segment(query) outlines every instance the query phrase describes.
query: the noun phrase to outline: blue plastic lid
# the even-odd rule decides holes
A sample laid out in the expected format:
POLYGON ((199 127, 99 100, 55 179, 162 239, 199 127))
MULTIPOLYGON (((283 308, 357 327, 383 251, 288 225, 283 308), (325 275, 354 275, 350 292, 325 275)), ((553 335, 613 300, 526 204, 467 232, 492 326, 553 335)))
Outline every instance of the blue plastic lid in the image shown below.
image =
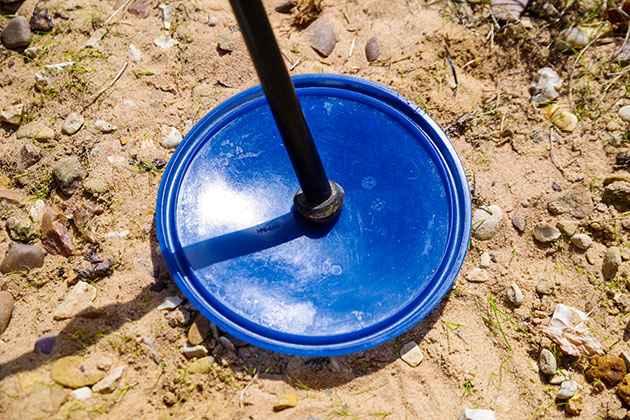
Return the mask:
POLYGON ((384 343, 414 326, 440 302, 451 286, 465 258, 471 225, 471 206, 467 178, 453 146, 434 121, 421 110, 392 91, 377 84, 349 76, 333 75, 305 75, 292 78, 327 174, 345 189, 345 204, 336 223, 324 229, 304 221, 291 206, 299 185, 260 85, 249 89, 221 104, 196 124, 174 153, 165 170, 157 197, 156 216, 157 232, 164 260, 180 289, 203 315, 231 334, 254 345, 283 353, 311 356, 330 356, 355 352, 384 343))

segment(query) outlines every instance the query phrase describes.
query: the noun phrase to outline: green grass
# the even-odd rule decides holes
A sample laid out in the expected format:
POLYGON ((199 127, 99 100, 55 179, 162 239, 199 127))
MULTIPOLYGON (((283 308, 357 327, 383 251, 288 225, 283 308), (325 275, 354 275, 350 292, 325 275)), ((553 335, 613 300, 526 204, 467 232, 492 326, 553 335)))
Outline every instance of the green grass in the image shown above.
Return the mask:
POLYGON ((518 328, 522 332, 528 335, 530 334, 526 331, 508 315, 506 313, 499 309, 493 297, 491 296, 488 298, 489 308, 491 312, 494 317, 494 321, 490 318, 482 317, 487 324, 496 326, 499 330, 509 350, 513 353, 513 349, 504 331, 502 323, 509 322, 518 328), (499 315, 503 316, 503 321, 499 320, 499 315))

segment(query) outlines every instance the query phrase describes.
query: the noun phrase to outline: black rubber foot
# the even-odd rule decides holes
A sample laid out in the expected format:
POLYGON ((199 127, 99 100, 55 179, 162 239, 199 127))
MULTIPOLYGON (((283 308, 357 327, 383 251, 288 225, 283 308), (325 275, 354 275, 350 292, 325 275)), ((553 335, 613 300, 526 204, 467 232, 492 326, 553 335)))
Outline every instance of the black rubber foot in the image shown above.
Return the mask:
POLYGON ((294 205, 300 214, 309 220, 319 224, 326 224, 334 220, 338 215, 343 205, 344 199, 344 192, 343 188, 333 181, 329 180, 332 192, 330 197, 322 203, 314 205, 307 201, 301 189, 296 194, 294 197, 294 205))

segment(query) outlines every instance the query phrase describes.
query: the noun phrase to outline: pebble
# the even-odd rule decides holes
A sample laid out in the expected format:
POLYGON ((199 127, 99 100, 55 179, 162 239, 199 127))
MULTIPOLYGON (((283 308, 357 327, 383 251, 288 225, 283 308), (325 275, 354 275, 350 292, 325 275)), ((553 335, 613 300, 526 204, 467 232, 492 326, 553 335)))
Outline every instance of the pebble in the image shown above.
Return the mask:
POLYGON ((598 262, 599 252, 594 248, 590 248, 585 252, 587 262, 592 265, 594 265, 598 262))
POLYGON ((483 269, 479 268, 474 268, 469 271, 468 271, 466 275, 466 279, 470 282, 478 283, 482 283, 488 281, 489 279, 487 271, 483 269))
POLYGON ((570 378, 565 374, 560 371, 557 372, 557 373, 552 376, 549 380, 550 385, 559 385, 563 382, 570 378))
POLYGON ((107 30, 104 28, 100 28, 96 30, 86 42, 85 45, 86 48, 96 48, 100 43, 100 42, 107 33, 107 30))
POLYGON ((482 240, 488 240, 495 236, 499 229, 501 220, 503 216, 502 209, 496 205, 492 205, 487 207, 480 207, 474 211, 472 219, 472 235, 475 239, 482 240))
POLYGON ((495 420, 494 412, 492 410, 476 409, 464 409, 460 415, 459 420, 495 420))
POLYGON ((159 310, 170 310, 174 309, 178 306, 183 302, 183 300, 177 296, 170 296, 165 298, 164 298, 163 302, 156 308, 159 310))
POLYGON ((35 148, 29 141, 28 143, 24 144, 20 151, 20 168, 26 169, 38 162, 42 158, 40 151, 35 148))
POLYGON ((154 361, 157 365, 161 365, 162 364, 162 360, 160 357, 155 345, 155 339, 154 339, 150 337, 145 337, 143 338, 143 342, 149 349, 149 353, 154 361))
POLYGON ((36 339, 34 347, 35 350, 48 355, 52 353, 56 339, 56 335, 53 333, 46 333, 36 339))
POLYGON ((284 410, 290 408, 296 407, 298 399, 298 395, 295 393, 291 393, 280 399, 275 402, 273 409, 275 411, 279 411, 284 410))
POLYGON ((92 391, 100 393, 110 393, 115 391, 118 385, 118 382, 122 375, 124 370, 124 366, 120 366, 113 369, 102 379, 92 386, 92 391))
POLYGON ((536 288, 536 292, 540 295, 550 295, 553 293, 554 289, 554 285, 549 281, 545 280, 542 280, 537 283, 536 288))
POLYGON ((527 220, 524 216, 520 215, 517 213, 513 213, 511 218, 512 224, 516 230, 520 233, 524 232, 526 228, 527 224, 527 220))
POLYGON ((24 107, 22 103, 17 105, 11 106, 3 109, 0 113, 0 122, 4 122, 12 125, 19 126, 21 123, 23 116, 24 107))
POLYGON ((235 350, 235 346, 234 345, 227 337, 223 336, 222 335, 219 339, 219 341, 223 346, 223 347, 229 351, 233 351, 235 350))
POLYGON ((197 345, 193 346, 187 343, 186 343, 183 348, 183 354, 188 358, 192 358, 206 356, 208 353, 208 351, 205 347, 201 345, 197 345))
POLYGON ((105 134, 114 132, 114 131, 118 130, 118 127, 107 122, 103 120, 98 120, 94 122, 94 127, 98 130, 105 134))
POLYGON ((203 374, 207 373, 211 370, 212 366, 212 359, 209 357, 202 357, 195 360, 188 365, 188 372, 194 374, 203 374))
POLYGON ((569 414, 573 416, 579 416, 582 412, 584 407, 583 400, 583 395, 575 395, 570 398, 568 402, 565 406, 565 411, 569 414))
POLYGON ((630 105, 626 105, 626 106, 621 107, 618 112, 618 114, 619 118, 625 122, 630 122, 630 105))
POLYGON ((620 398, 626 402, 626 404, 630 404, 630 374, 626 374, 624 377, 617 390, 617 393, 620 398))
POLYGON ((605 252, 603 261, 602 266, 602 272, 603 276, 606 281, 610 280, 614 278, 620 265, 622 261, 620 249, 617 247, 610 247, 605 252))
POLYGON ((34 268, 42 267, 44 263, 44 253, 40 248, 31 245, 17 244, 13 244, 8 250, 0 266, 0 273, 5 274, 17 271, 23 271, 27 272, 34 268))
POLYGON ((554 43, 554 47, 558 51, 562 51, 571 48, 577 49, 578 50, 586 46, 589 42, 589 36, 580 29, 579 24, 577 27, 573 27, 565 29, 558 34, 554 43))
POLYGON ((591 194, 589 192, 585 187, 581 185, 565 191, 551 194, 548 199, 548 209, 552 214, 557 215, 567 213, 579 219, 589 216, 594 210, 591 194))
POLYGON ((103 180, 99 178, 93 177, 88 177, 85 181, 83 185, 84 191, 92 196, 106 193, 109 189, 109 185, 103 180))
POLYGON ((86 386, 90 386, 101 380, 105 376, 104 372, 98 369, 94 360, 85 358, 80 356, 69 356, 58 359, 52 366, 51 371, 51 379, 64 386, 72 388, 80 388, 86 386))
POLYGON ((34 223, 40 224, 42 220, 44 211, 46 206, 44 201, 40 199, 37 199, 31 208, 29 212, 29 216, 34 223))
POLYGON ((586 380, 590 383, 596 380, 601 380, 606 386, 611 387, 620 382, 627 375, 626 365, 623 359, 619 357, 609 356, 594 356, 590 362, 591 368, 587 369, 585 373, 586 380))
POLYGON ((73 113, 68 114, 66 118, 62 127, 62 133, 68 135, 72 135, 78 132, 84 124, 84 120, 83 116, 75 112, 71 112, 73 113))
POLYGON ((557 366, 557 362, 555 357, 551 351, 545 348, 541 352, 539 358, 539 367, 541 372, 547 375, 552 375, 556 372, 557 366))
POLYGON ((65 297, 61 304, 58 306, 53 315, 54 320, 59 320, 76 317, 77 316, 89 317, 95 314, 95 310, 92 306, 92 302, 96 298, 97 292, 97 288, 83 281, 79 281, 70 291, 65 297))
POLYGON ((161 11, 162 16, 161 20, 163 24, 164 29, 170 30, 171 26, 170 19, 170 14, 172 9, 172 5, 160 4, 159 3, 158 7, 161 11))
POLYGON ((6 48, 11 49, 15 49, 27 46, 30 42, 32 38, 29 21, 24 16, 17 16, 10 21, 2 31, 0 34, 1 39, 6 48))
POLYGON ((402 346, 399 353, 402 360, 410 366, 412 367, 416 367, 422 362, 424 357, 422 352, 418 345, 413 341, 411 341, 402 346))
POLYGON ((483 268, 489 268, 491 263, 491 258, 489 253, 485 252, 481 255, 480 260, 480 267, 483 268))
POLYGON ((176 128, 164 125, 162 125, 161 130, 162 139, 160 140, 160 144, 167 149, 175 149, 181 142, 183 138, 181 133, 176 128))
POLYGON ((82 387, 74 390, 70 393, 73 398, 80 401, 85 401, 91 398, 92 398, 93 394, 91 389, 90 388, 86 386, 87 387, 82 387))
POLYGON ((51 141, 55 138, 55 134, 53 130, 37 120, 28 124, 20 126, 16 133, 17 139, 25 138, 38 141, 39 142, 47 142, 51 141))
POLYGON ((202 343, 210 332, 210 322, 203 315, 199 314, 195 319, 192 324, 187 334, 188 342, 193 345, 197 345, 202 343))
POLYGON ((533 92, 532 102, 537 103, 545 103, 555 99, 559 96, 558 90, 562 85, 563 81, 554 70, 548 67, 545 67, 538 70, 535 81, 530 84, 530 87, 533 92))
POLYGON ((523 301, 523 295, 519 287, 516 283, 513 282, 507 287, 506 292, 507 297, 510 302, 517 307, 521 305, 523 301))
POLYGON ((59 255, 69 256, 73 254, 75 250, 72 239, 67 227, 67 219, 60 211, 53 207, 47 207, 44 211, 41 226, 41 241, 45 250, 52 254, 59 255))
POLYGON ((570 132, 574 131, 577 127, 578 123, 578 119, 576 115, 568 111, 560 109, 557 104, 547 106, 546 111, 546 118, 552 122, 558 128, 563 131, 570 132))
POLYGON ((14 300, 11 294, 7 291, 0 291, 0 335, 4 333, 10 321, 13 310, 14 304, 14 300))
POLYGON ((38 231, 33 225, 28 215, 23 212, 18 212, 9 217, 6 221, 6 227, 10 238, 15 241, 27 243, 35 239, 38 235, 38 231))
POLYGON ((31 31, 38 33, 43 33, 50 32, 54 28, 54 24, 52 19, 50 15, 48 15, 47 10, 43 12, 40 11, 39 7, 36 6, 34 10, 29 23, 31 31))
POLYGON ((591 245, 592 243, 592 239, 589 235, 585 234, 577 234, 571 237, 571 242, 577 247, 584 250, 588 249, 591 245))
POLYGON ((133 45, 135 44, 129 44, 128 50, 130 56, 133 63, 137 64, 140 62, 142 55, 140 51, 133 45))
POLYGON ((623 181, 619 180, 611 183, 605 186, 602 196, 602 201, 606 204, 614 206, 619 212, 625 212, 630 210, 630 182, 623 181))
POLYGON ((213 27, 217 25, 218 21, 219 20, 215 17, 213 16, 209 18, 208 23, 207 21, 208 26, 213 27))
POLYGON ((81 164, 77 156, 72 156, 57 163, 53 168, 52 175, 57 184, 58 188, 66 195, 72 195, 78 188, 86 173, 81 164))
POLYGON ((154 44, 159 47, 164 49, 168 49, 179 44, 177 40, 174 39, 167 35, 164 35, 160 37, 155 39, 154 40, 154 44))
POLYGON ((332 53, 337 41, 335 32, 333 26, 327 18, 321 17, 313 22, 307 29, 305 32, 308 36, 311 47, 324 56, 327 57, 332 53))
POLYGON ((373 62, 377 60, 380 54, 380 48, 377 36, 372 36, 374 37, 369 38, 365 46, 365 51, 366 57, 368 62, 373 62))
POLYGON ((533 233, 535 239, 541 242, 550 242, 559 238, 561 234, 559 230, 553 226, 546 222, 539 222, 535 227, 533 233))
POLYGON ((571 237, 575 235, 579 227, 579 222, 575 221, 561 220, 563 221, 559 221, 556 225, 559 230, 563 233, 571 237))
POLYGON ((561 383, 560 389, 557 394, 557 398, 560 399, 565 400, 570 398, 577 393, 579 385, 576 381, 572 380, 567 380, 561 383))
POLYGON ((136 0, 127 8, 128 12, 141 18, 147 18, 151 13, 151 6, 148 0, 136 0))

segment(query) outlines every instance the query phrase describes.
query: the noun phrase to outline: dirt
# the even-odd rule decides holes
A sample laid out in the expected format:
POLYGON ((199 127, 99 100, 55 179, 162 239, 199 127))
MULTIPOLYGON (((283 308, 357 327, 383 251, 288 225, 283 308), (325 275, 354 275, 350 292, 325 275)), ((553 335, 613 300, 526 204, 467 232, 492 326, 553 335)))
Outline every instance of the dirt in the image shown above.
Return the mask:
MULTIPOLYGON (((155 309, 167 296, 180 295, 161 258, 152 219, 163 164, 173 154, 159 145, 162 124, 183 132, 221 102, 258 82, 242 39, 234 38, 235 49, 227 54, 216 47, 222 35, 237 23, 226 0, 172 1, 171 31, 162 30, 157 2, 150 0, 151 14, 145 19, 121 9, 104 27, 104 22, 125 2, 73 0, 76 10, 65 10, 69 2, 49 0, 38 5, 52 16, 56 27, 48 34, 36 35, 30 46, 39 48, 34 59, 0 47, 0 109, 22 102, 26 108, 22 124, 37 120, 54 129, 55 139, 46 143, 17 138, 14 125, 1 124, 0 185, 29 197, 29 208, 37 198, 69 215, 81 204, 92 202, 106 209, 89 222, 90 236, 72 227, 76 252, 70 257, 47 255, 43 268, 0 276, 0 290, 10 291, 16 301, 9 327, 0 337, 0 417, 10 419, 44 418, 315 419, 347 418, 456 419, 464 408, 494 409, 496 419, 566 418, 562 401, 554 399, 559 385, 550 385, 537 366, 539 352, 546 347, 557 353, 559 365, 583 386, 584 419, 623 419, 628 408, 611 389, 588 383, 583 375, 589 358, 566 355, 541 331, 559 302, 590 313, 591 327, 609 355, 629 350, 625 331, 630 303, 625 283, 628 231, 627 215, 601 203, 604 178, 615 171, 615 155, 627 148, 628 126, 617 117, 619 107, 630 104, 628 69, 612 59, 613 49, 623 43, 625 30, 591 43, 583 52, 562 53, 549 47, 560 30, 576 23, 604 19, 601 10, 578 2, 554 15, 533 1, 520 23, 496 25, 486 5, 444 1, 323 1, 321 14, 331 21, 339 41, 326 59, 311 48, 295 17, 273 11, 280 1, 264 2, 291 74, 324 72, 350 74, 386 85, 421 106, 449 134, 469 177, 474 206, 501 205, 504 215, 498 234, 488 241, 472 240, 464 266, 447 297, 420 323, 400 337, 371 350, 333 358, 299 358, 262 350, 233 339, 237 349, 228 351, 210 336, 206 341, 216 360, 207 374, 188 373, 189 360, 181 354, 195 309, 185 305, 169 313, 155 309), (80 401, 67 396, 50 378, 51 364, 64 356, 107 357, 126 367, 117 391, 80 401), (113 273, 91 281, 98 289, 94 314, 55 321, 53 314, 76 280, 72 270, 91 266, 83 256, 88 250, 115 261, 113 273), (580 118, 577 129, 569 134, 553 128, 543 109, 532 105, 529 87, 538 69, 547 66, 554 68, 563 80, 559 100, 580 118), (59 192, 51 177, 53 165, 71 155, 77 156, 89 173, 87 180, 106 182, 107 191, 93 197, 82 187, 70 197, 59 192), (537 222, 577 219, 580 231, 593 235, 592 262, 564 236, 549 245, 536 242, 530 233, 537 222), (548 212, 547 197, 576 187, 593 199, 595 211, 583 219, 548 212), (619 245, 625 261, 614 279, 604 282, 600 270, 605 249, 619 245), (43 72, 43 65, 74 61, 72 68, 56 75, 45 89, 35 89, 35 73, 43 72), (469 283, 464 274, 476 267, 483 252, 492 254, 488 283, 469 283), (414 369, 399 358, 398 349, 413 339, 426 357, 414 369), (60 134, 64 119, 71 112, 80 112, 87 121, 73 137, 60 134), (37 337, 51 332, 58 336, 50 356, 33 350, 37 337), (505 288, 514 281, 522 288, 525 302, 517 309, 508 302, 505 288), (364 44, 376 34, 380 45, 380 60, 367 64, 364 44), (274 412, 274 403, 294 392, 299 396, 296 407, 274 412), (153 40, 168 32, 180 43, 169 49, 157 48, 153 40), (109 31, 95 48, 84 48, 86 40, 101 26, 109 31), (102 134, 93 127, 98 119, 118 126, 114 133, 102 134), (541 279, 553 283, 553 294, 538 296, 535 288, 541 279), (25 145, 42 158, 28 167, 23 157, 25 145), (139 64, 133 63, 127 50, 131 42, 143 53, 139 64), (514 214, 528 223, 522 234, 511 225, 514 214), (156 340, 157 363, 145 341, 146 336, 156 340), (457 85, 447 58, 447 50, 457 76, 457 85), (210 16, 216 18, 216 26, 207 25, 210 16)), ((0 255, 4 255, 12 242, 4 228, 0 233, 0 255)), ((17 11, 30 18, 37 1, 26 0, 17 11)), ((1 213, 2 226, 14 208, 1 213)), ((3 15, 0 29, 11 20, 3 15)))

